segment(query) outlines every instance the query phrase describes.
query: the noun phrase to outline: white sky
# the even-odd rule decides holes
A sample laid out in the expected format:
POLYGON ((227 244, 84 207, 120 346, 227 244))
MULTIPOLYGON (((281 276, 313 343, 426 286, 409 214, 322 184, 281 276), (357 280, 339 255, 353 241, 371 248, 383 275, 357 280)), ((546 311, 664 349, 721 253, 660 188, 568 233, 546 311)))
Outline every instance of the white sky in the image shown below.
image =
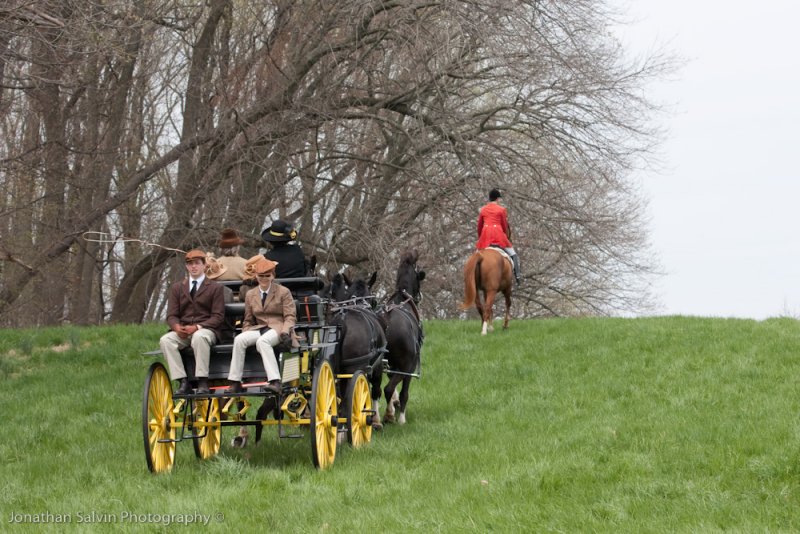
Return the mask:
POLYGON ((672 105, 674 111, 666 121, 668 137, 660 152, 663 170, 636 172, 650 205, 652 247, 665 273, 654 286, 662 306, 658 313, 708 316, 765 318, 783 315, 800 316, 800 165, 797 160, 800 153, 800 2, 792 0, 766 0, 759 2, 708 0, 612 0, 611 4, 625 8, 634 25, 620 30, 622 40, 635 56, 663 44, 688 61, 673 78, 650 88, 657 101, 672 105))

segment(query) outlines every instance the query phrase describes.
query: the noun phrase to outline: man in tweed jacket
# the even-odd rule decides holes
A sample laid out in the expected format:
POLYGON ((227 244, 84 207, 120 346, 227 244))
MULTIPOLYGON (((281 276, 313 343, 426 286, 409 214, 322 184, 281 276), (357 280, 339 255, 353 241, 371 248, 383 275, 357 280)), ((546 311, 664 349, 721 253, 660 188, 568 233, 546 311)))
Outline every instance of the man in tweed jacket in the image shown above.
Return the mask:
POLYGON ((169 366, 172 379, 181 381, 177 394, 188 394, 192 390, 179 351, 183 348, 191 345, 195 358, 195 375, 198 379, 197 393, 209 393, 208 378, 210 354, 211 348, 221 336, 221 329, 224 322, 224 293, 223 286, 205 276, 206 253, 195 248, 186 254, 185 259, 188 278, 173 284, 170 288, 168 296, 167 322, 171 331, 160 338, 160 346, 169 366))
POLYGON ((277 263, 265 258, 258 258, 253 267, 259 286, 248 291, 245 297, 245 313, 242 325, 242 332, 235 337, 228 379, 231 383, 227 393, 233 394, 243 392, 241 384, 246 348, 254 344, 261 355, 269 384, 265 387, 275 393, 280 393, 280 373, 273 348, 282 341, 286 343, 290 341, 291 331, 296 322, 296 311, 294 299, 287 288, 274 282, 277 263))

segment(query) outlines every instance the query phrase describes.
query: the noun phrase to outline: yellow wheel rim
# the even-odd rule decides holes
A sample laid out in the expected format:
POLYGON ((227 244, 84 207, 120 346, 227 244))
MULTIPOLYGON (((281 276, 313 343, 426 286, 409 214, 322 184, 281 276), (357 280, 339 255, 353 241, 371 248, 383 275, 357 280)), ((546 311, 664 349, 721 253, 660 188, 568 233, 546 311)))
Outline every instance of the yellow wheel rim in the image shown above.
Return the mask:
POLYGON ((359 372, 354 378, 354 382, 351 387, 350 404, 350 411, 348 421, 348 437, 352 446, 356 448, 363 446, 371 441, 372 431, 371 419, 370 417, 372 410, 372 400, 370 392, 370 387, 365 375, 359 372))
POLYGON ((160 364, 154 364, 151 368, 146 386, 144 402, 144 414, 145 450, 148 466, 151 472, 158 473, 170 471, 174 465, 176 444, 174 440, 176 436, 174 406, 170 381, 165 368, 160 364), (167 442, 160 442, 160 440, 172 440, 167 442))
POLYGON ((312 447, 315 466, 320 469, 324 469, 332 465, 336 454, 337 422, 337 401, 335 385, 331 364, 326 360, 321 362, 316 372, 313 386, 312 399, 313 410, 311 423, 313 428, 312 447))
POLYGON ((214 398, 209 400, 199 400, 194 403, 194 411, 193 415, 195 425, 193 429, 194 436, 204 436, 194 439, 195 454, 200 458, 204 460, 213 457, 219 452, 221 441, 221 422, 219 399, 214 398))

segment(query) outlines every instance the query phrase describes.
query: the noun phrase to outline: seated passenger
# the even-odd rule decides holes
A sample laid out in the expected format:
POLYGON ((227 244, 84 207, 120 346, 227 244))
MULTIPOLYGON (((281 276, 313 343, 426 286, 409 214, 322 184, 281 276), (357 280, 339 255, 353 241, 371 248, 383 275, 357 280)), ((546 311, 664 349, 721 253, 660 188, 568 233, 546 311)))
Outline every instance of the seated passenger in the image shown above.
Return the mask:
MULTIPOLYGON (((213 280, 222 280, 228 269, 215 257, 213 253, 209 252, 206 255, 206 262, 205 273, 207 278, 213 280)), ((224 296, 224 300, 225 304, 234 302, 234 295, 232 290, 228 286, 223 286, 224 296)))
POLYGON ((274 220, 269 228, 265 229, 261 235, 263 239, 271 249, 264 253, 265 258, 278 263, 276 278, 297 278, 307 276, 308 268, 302 249, 295 241, 298 234, 291 224, 281 220, 274 220))
POLYGON ((288 344, 291 339, 291 331, 296 322, 295 302, 289 290, 274 281, 277 263, 260 257, 252 266, 258 282, 258 288, 253 288, 246 294, 244 319, 242 325, 242 332, 235 337, 228 379, 230 383, 229 394, 241 393, 243 389, 241 383, 246 349, 254 344, 261 355, 269 384, 265 388, 279 394, 281 388, 280 373, 273 348, 280 343, 288 344))
POLYGON ((220 256, 217 261, 226 269, 219 279, 223 281, 238 281, 244 279, 245 275, 244 269, 247 261, 239 255, 240 246, 244 243, 236 230, 232 228, 226 228, 222 230, 218 244, 220 251, 220 256))
POLYGON ((160 347, 167 361, 172 379, 181 381, 177 394, 188 394, 192 390, 179 351, 191 344, 195 359, 195 375, 198 379, 197 393, 209 394, 208 381, 209 364, 211 347, 220 339, 224 316, 225 307, 223 287, 204 274, 206 255, 202 250, 194 249, 186 253, 184 260, 189 277, 170 286, 168 297, 167 322, 171 330, 160 338, 160 347))

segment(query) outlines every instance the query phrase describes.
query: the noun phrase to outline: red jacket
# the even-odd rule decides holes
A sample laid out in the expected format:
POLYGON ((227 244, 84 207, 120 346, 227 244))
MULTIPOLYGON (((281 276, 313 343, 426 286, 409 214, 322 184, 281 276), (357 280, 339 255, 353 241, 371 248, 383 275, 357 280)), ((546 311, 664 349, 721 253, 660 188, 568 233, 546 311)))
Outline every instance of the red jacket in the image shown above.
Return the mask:
POLYGON ((476 249, 482 249, 492 245, 498 245, 502 247, 511 247, 513 246, 509 238, 510 230, 507 218, 507 209, 494 202, 490 202, 481 208, 477 227, 479 239, 476 245, 476 249))

